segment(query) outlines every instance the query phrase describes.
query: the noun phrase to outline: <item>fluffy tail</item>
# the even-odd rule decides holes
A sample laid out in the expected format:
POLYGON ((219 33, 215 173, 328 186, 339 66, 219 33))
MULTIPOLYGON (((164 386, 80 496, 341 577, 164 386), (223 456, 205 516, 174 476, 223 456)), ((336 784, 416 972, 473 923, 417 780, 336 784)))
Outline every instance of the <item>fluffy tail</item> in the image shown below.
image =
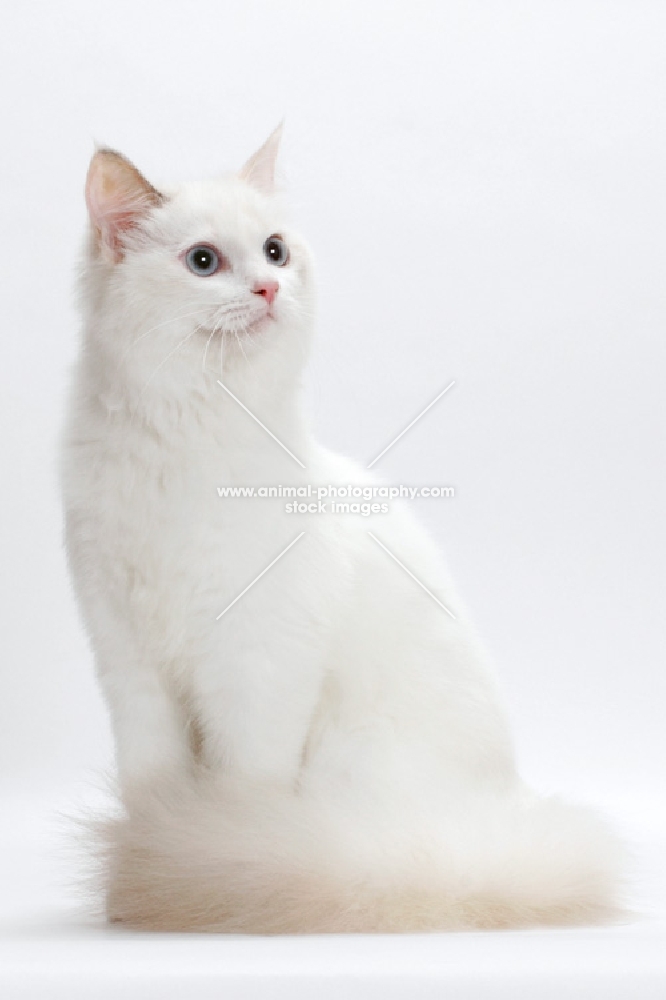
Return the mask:
POLYGON ((146 930, 262 933, 401 932, 591 923, 618 916, 617 875, 622 852, 616 840, 592 812, 551 799, 486 799, 464 809, 453 819, 419 827, 418 837, 401 827, 367 830, 367 818, 356 823, 324 805, 283 793, 215 784, 202 780, 187 787, 166 786, 128 803, 125 815, 102 824, 108 917, 146 930))

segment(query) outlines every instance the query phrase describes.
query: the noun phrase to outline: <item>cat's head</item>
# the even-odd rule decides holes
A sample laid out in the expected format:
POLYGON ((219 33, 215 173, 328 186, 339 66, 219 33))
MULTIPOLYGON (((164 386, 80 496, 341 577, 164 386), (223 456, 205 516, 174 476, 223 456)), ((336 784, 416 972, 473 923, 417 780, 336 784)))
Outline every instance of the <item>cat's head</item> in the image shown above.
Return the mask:
POLYGON ((274 371, 302 365, 310 327, 313 301, 310 255, 304 242, 292 232, 285 218, 282 200, 274 191, 275 162, 281 133, 279 127, 237 174, 157 190, 124 156, 107 148, 95 152, 87 175, 86 197, 91 226, 83 285, 89 335, 102 353, 105 364, 137 392, 181 393, 207 374, 219 375, 232 371, 249 380, 260 367, 274 371))

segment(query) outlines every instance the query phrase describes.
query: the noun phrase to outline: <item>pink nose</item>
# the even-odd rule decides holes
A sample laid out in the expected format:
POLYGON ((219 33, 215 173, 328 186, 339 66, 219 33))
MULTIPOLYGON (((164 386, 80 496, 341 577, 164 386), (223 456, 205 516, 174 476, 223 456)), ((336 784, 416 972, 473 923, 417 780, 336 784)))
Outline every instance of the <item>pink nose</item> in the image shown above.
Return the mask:
POLYGON ((272 280, 266 281, 256 281, 252 289, 252 291, 256 294, 264 296, 270 306, 273 302, 278 291, 279 287, 278 281, 272 280))

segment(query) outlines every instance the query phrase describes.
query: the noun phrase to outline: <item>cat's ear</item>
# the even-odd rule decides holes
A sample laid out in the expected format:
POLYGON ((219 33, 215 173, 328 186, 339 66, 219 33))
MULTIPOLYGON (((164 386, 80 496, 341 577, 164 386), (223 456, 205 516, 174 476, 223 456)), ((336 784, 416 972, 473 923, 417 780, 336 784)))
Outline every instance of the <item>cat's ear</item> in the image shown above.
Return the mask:
POLYGON ((117 261, 122 258, 122 236, 124 232, 136 226, 149 209, 161 203, 164 198, 124 156, 110 149, 102 148, 96 151, 91 161, 86 182, 86 202, 92 225, 102 253, 110 260, 117 261))
POLYGON ((282 121, 261 147, 253 154, 240 171, 240 177, 248 183, 264 193, 270 194, 274 192, 275 168, 283 127, 282 121))

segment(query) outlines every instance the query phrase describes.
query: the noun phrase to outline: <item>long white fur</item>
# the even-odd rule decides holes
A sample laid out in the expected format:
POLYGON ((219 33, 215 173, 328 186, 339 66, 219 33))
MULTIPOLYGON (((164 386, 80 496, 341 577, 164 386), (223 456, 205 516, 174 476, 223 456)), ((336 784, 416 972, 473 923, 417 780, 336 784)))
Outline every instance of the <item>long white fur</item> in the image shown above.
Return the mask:
POLYGON ((397 505, 370 525, 363 516, 287 514, 284 499, 219 499, 217 486, 374 483, 366 471, 321 447, 312 437, 301 403, 300 382, 313 328, 314 299, 311 255, 270 188, 279 135, 274 135, 239 174, 157 191, 120 155, 98 151, 89 178, 90 231, 82 276, 83 344, 74 379, 64 450, 63 487, 71 571, 113 722, 123 813, 104 825, 108 917, 142 928, 263 932, 425 930, 598 920, 617 912, 619 846, 600 820, 585 809, 534 796, 517 776, 506 720, 495 677, 432 543, 407 511, 397 505), (181 254, 196 243, 211 243, 227 255, 231 268, 206 279, 189 273, 181 254), (367 536, 368 527, 456 616, 450 617, 367 536), (262 257, 264 239, 281 233, 290 248, 290 263, 279 269, 262 257), (266 305, 251 287, 278 278, 275 318, 259 323, 266 305), (302 530, 306 534, 217 621, 217 617, 302 530), (302 469, 240 405, 238 399, 305 465, 302 469))

